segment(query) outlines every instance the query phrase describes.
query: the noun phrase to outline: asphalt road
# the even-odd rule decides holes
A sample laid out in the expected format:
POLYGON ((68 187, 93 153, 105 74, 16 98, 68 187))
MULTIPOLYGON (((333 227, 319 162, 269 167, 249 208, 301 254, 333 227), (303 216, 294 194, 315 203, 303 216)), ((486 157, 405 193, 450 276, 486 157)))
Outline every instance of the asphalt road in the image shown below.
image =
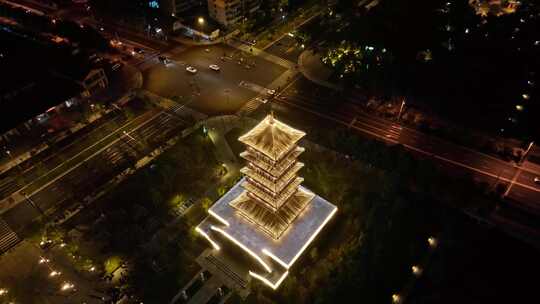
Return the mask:
POLYGON ((28 224, 39 215, 39 210, 31 205, 32 202, 42 210, 47 210, 54 207, 68 206, 75 202, 81 203, 87 195, 91 195, 103 185, 153 149, 178 133, 186 124, 188 114, 183 113, 182 109, 177 109, 176 113, 161 112, 148 114, 148 119, 142 121, 137 125, 130 128, 127 135, 122 133, 118 135, 116 141, 101 151, 95 154, 85 161, 81 161, 71 171, 44 188, 31 195, 29 200, 20 203, 2 215, 6 222, 16 231, 28 224))
POLYGON ((230 114, 239 110, 246 102, 259 94, 255 88, 265 88, 285 71, 283 67, 258 57, 240 55, 239 51, 226 45, 215 45, 211 46, 191 47, 174 53, 170 52, 166 53, 167 57, 172 59, 171 64, 155 64, 144 70, 144 88, 163 97, 182 96, 194 99, 190 107, 209 115, 221 114, 225 113, 230 114), (214 71, 209 68, 210 63, 220 65, 220 71, 214 71), (185 70, 188 65, 197 69, 196 75, 185 70), (242 86, 241 82, 248 82, 256 85, 251 87, 242 86), (239 64, 240 58, 243 58, 243 63, 239 64), (220 59, 225 55, 226 59, 220 59))
MULTIPOLYGON (((354 97, 346 94, 340 95, 330 90, 317 86, 300 76, 274 100, 274 108, 281 111, 286 116, 294 115, 298 121, 304 121, 319 128, 330 128, 334 125, 346 126, 365 137, 377 139, 393 144, 400 144, 417 154, 434 160, 440 164, 443 169, 453 175, 472 177, 477 182, 483 182, 489 185, 501 184, 507 187, 512 182, 512 186, 507 196, 510 205, 500 211, 496 215, 511 224, 523 223, 524 212, 530 217, 537 220, 540 215, 540 185, 536 184, 533 179, 540 174, 528 167, 520 169, 512 163, 504 161, 492 156, 478 152, 402 126, 397 122, 381 118, 364 112, 360 106, 355 104, 354 97)), ((535 229, 531 230, 528 226, 518 228, 534 235, 538 234, 535 229)))
POLYGON ((298 43, 295 38, 288 35, 285 35, 279 40, 274 43, 269 47, 265 49, 265 51, 272 54, 285 59, 289 60, 293 62, 297 62, 300 55, 304 49, 298 43))

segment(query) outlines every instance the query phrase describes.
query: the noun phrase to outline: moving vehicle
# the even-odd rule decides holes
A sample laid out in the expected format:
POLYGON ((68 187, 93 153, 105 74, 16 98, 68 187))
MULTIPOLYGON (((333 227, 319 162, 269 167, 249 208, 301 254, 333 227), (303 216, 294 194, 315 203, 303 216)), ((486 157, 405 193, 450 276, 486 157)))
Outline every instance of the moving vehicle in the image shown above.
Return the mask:
POLYGON ((186 71, 187 71, 193 74, 197 73, 197 69, 193 68, 195 67, 189 66, 187 68, 186 66, 186 71))
POLYGON ((163 56, 159 56, 158 59, 158 60, 164 64, 166 64, 170 63, 170 59, 166 58, 168 57, 163 56))
POLYGON ((268 102, 268 99, 266 98, 260 97, 256 97, 256 100, 262 103, 264 103, 268 102))
POLYGON ((215 64, 211 64, 210 66, 209 64, 209 68, 215 71, 220 71, 220 67, 219 66, 215 64))

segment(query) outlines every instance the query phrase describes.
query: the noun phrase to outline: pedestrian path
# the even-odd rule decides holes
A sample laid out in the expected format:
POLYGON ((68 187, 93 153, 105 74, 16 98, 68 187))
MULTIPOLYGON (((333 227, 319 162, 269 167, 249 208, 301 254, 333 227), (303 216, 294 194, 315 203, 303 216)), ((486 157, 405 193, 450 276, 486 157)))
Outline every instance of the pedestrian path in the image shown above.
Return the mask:
POLYGON ((262 105, 263 103, 259 100, 257 98, 253 98, 244 104, 236 113, 236 115, 241 116, 249 115, 251 113, 258 109, 258 107, 262 105))
POLYGON ((227 42, 228 45, 237 49, 254 55, 262 58, 269 61, 281 66, 287 69, 292 69, 296 67, 296 63, 290 61, 274 55, 262 50, 249 45, 247 45, 237 40, 232 41, 227 42))
POLYGON ((18 236, 8 225, 1 217, 0 219, 0 255, 1 255, 18 244, 21 240, 18 236))
POLYGON ((240 87, 243 87, 253 91, 260 94, 264 94, 268 92, 269 89, 254 83, 247 81, 241 81, 239 84, 240 87))

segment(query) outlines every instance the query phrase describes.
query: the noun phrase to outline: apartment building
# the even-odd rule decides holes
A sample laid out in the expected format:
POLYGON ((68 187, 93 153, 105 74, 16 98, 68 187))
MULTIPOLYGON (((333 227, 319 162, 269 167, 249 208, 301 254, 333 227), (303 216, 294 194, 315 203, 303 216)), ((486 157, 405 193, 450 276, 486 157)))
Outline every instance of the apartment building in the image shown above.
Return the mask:
POLYGON ((195 7, 203 5, 202 4, 202 0, 161 0, 159 3, 159 7, 166 13, 174 16, 179 15, 195 7))
POLYGON ((208 10, 210 17, 219 23, 225 26, 230 26, 241 21, 245 17, 255 12, 260 6, 261 0, 208 0, 208 10))

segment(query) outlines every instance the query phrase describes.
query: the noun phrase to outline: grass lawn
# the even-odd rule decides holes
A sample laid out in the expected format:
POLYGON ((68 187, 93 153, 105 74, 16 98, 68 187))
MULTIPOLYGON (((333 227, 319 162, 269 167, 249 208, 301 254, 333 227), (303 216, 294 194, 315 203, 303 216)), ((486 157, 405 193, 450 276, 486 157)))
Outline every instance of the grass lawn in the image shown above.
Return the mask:
POLYGON ((155 303, 164 303, 169 301, 174 295, 199 269, 194 259, 206 248, 206 243, 198 238, 193 232, 193 226, 204 218, 205 212, 200 204, 196 204, 180 219, 172 210, 189 199, 196 201, 211 187, 219 186, 217 172, 219 165, 214 157, 212 142, 200 132, 196 132, 192 135, 181 140, 151 163, 128 178, 90 208, 74 218, 63 227, 66 232, 76 227, 83 235, 77 239, 63 237, 69 243, 78 245, 69 247, 79 255, 88 257, 106 273, 112 271, 122 263, 126 263, 128 270, 127 280, 123 287, 140 296, 144 302, 155 303))
MULTIPOLYGON (((305 178, 303 185, 338 206, 340 211, 292 268, 288 277, 276 293, 256 281, 253 292, 247 299, 247 303, 287 303, 294 298, 296 303, 341 303, 350 302, 381 303, 390 302, 392 294, 401 290, 411 277, 411 265, 418 263, 429 253, 428 237, 441 234, 445 226, 445 205, 441 202, 454 201, 464 193, 473 198, 482 197, 482 192, 476 193, 472 187, 466 187, 457 182, 449 185, 447 177, 443 176, 424 161, 415 159, 397 147, 376 144, 369 141, 357 140, 350 143, 354 148, 349 159, 328 149, 305 143, 306 151, 299 157, 306 167, 299 174, 305 178), (444 199, 438 198, 437 193, 444 193, 444 199)), ((235 139, 241 131, 237 129, 226 134, 235 139)), ((348 144, 336 137, 340 145, 348 144)), ((230 303, 240 303, 233 299, 230 303)))

